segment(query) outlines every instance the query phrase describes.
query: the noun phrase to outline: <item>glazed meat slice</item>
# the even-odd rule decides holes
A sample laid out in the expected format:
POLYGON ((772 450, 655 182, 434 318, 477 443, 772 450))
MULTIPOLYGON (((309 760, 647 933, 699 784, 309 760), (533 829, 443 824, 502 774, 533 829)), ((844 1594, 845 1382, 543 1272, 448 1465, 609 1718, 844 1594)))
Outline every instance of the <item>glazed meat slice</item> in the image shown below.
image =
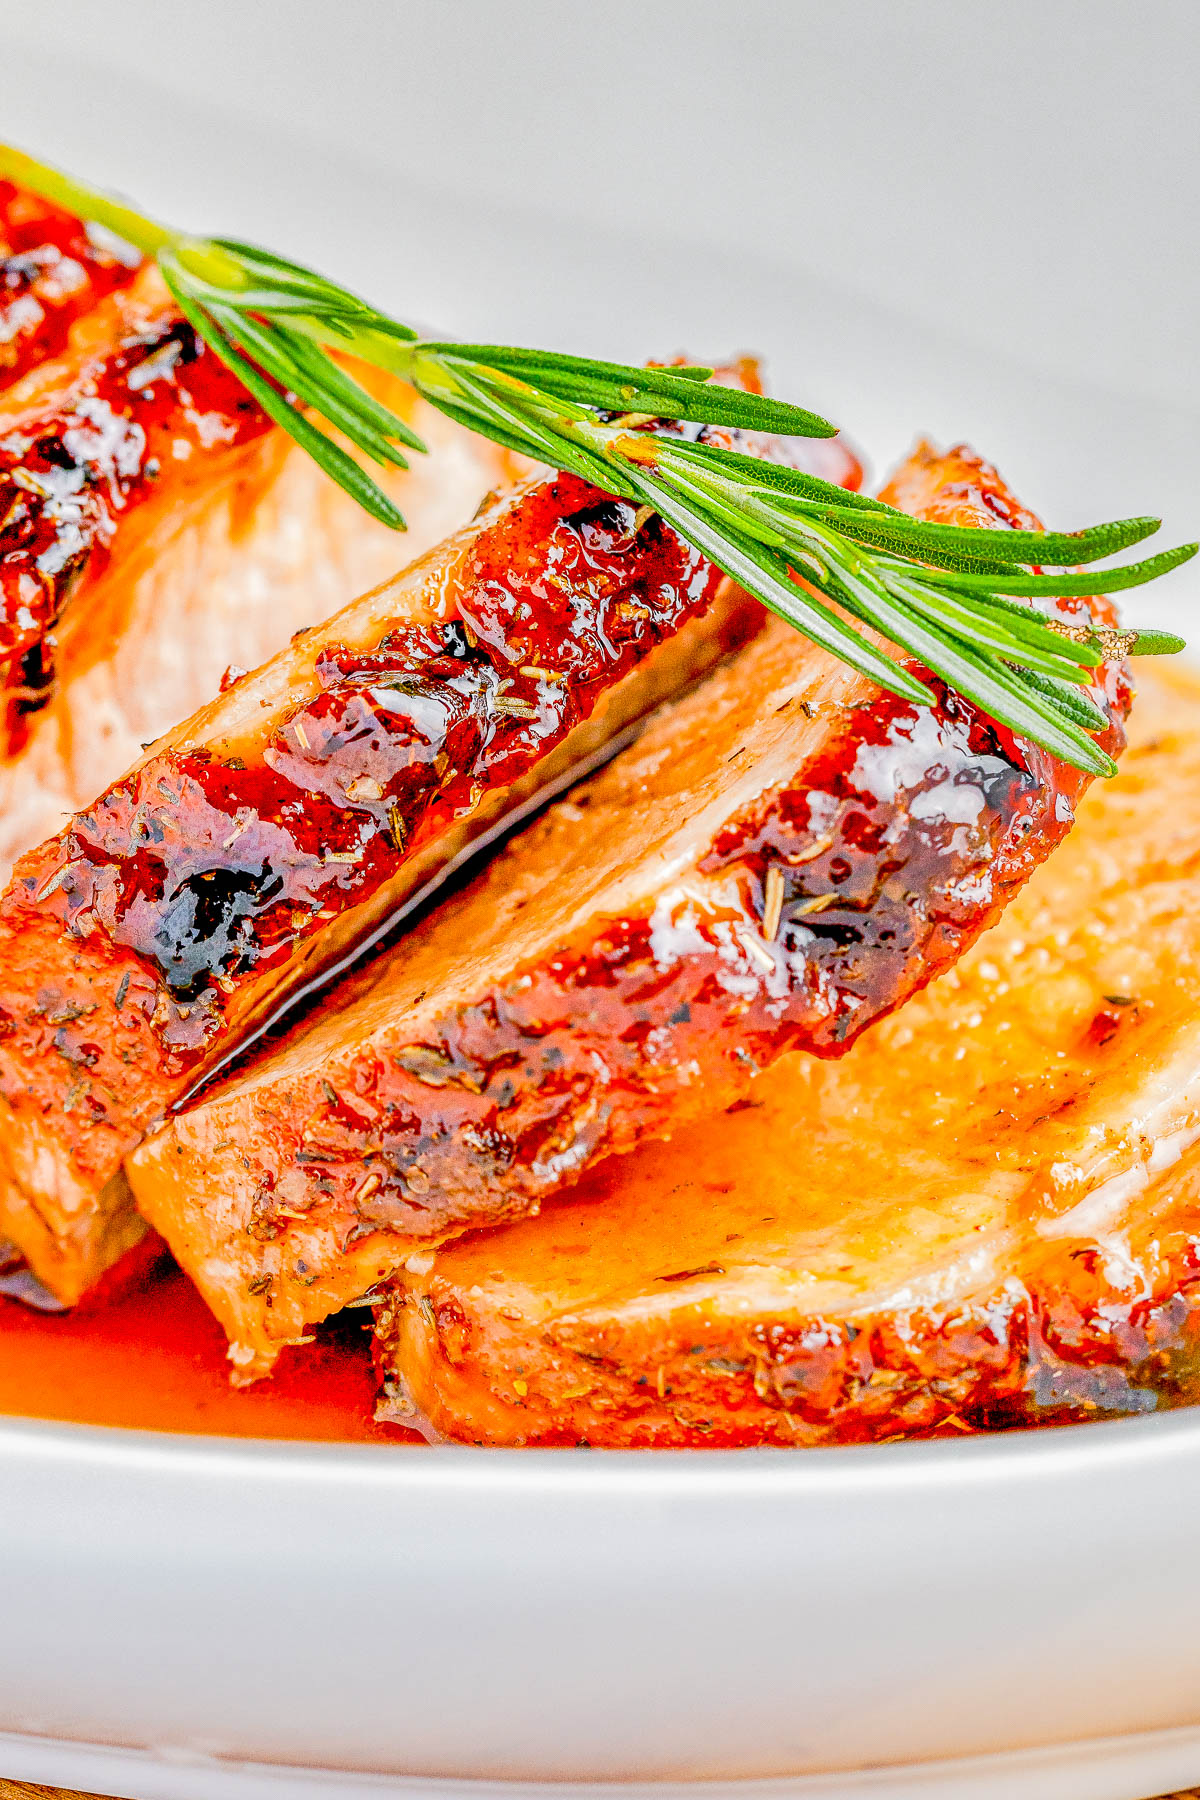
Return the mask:
POLYGON ((434 454, 384 478, 411 521, 408 540, 366 518, 256 406, 171 307, 154 270, 145 270, 130 290, 112 295, 76 321, 63 357, 39 366, 0 398, 0 688, 0 872, 124 771, 148 743, 211 697, 228 666, 253 667, 364 588, 392 574, 403 555, 421 553, 469 514, 487 489, 506 477, 512 459, 447 421, 397 382, 371 385, 424 434, 434 454))
POLYGON ((1143 684, 1120 777, 1089 792, 1072 837, 961 963, 835 1064, 788 1056, 757 1082, 752 1104, 601 1167, 542 1217, 413 1259, 380 1311, 380 1349, 392 1417, 416 1406, 442 1435, 471 1442, 667 1446, 848 1443, 1111 1416, 1200 1399, 1200 682, 1157 674, 1143 684))
POLYGON ((80 219, 8 181, 0 179, 0 391, 36 364, 63 350, 72 323, 110 292, 131 282, 141 266, 141 258, 125 246, 91 236, 80 219))
MULTIPOLYGON (((122 1159, 165 1111, 278 1008, 442 873, 467 847, 759 627, 762 612, 660 523, 570 477, 536 478, 493 503, 437 549, 233 686, 172 733, 60 833, 22 860, 0 904, 0 1115, 5 1119, 0 1233, 18 1244, 52 1291, 72 1299, 139 1229, 118 1173, 122 1159)), ((838 444, 814 450, 824 472, 858 470, 838 444)))
POLYGON ((75 322, 63 356, 40 363, 7 389, 0 404, 0 669, 9 689, 2 744, 10 756, 25 742, 29 717, 53 684, 56 627, 70 600, 80 607, 120 536, 122 548, 157 515, 183 507, 212 480, 212 464, 270 431, 270 420, 180 318, 156 272, 147 265, 128 289, 115 291, 75 322))
MULTIPOLYGON (((948 696, 924 709, 888 697, 775 621, 734 662, 663 714, 634 748, 522 835, 479 881, 382 961, 375 986, 342 1008, 333 1000, 309 1028, 150 1141, 128 1166, 136 1198, 228 1329, 235 1366, 256 1373, 308 1324, 360 1295, 411 1255, 466 1229, 530 1213, 600 1159, 739 1099, 762 1068, 793 1047, 831 1057, 958 956, 1066 832, 1085 779, 948 696)), ((1012 505, 993 470, 961 449, 941 458, 924 447, 896 491, 978 521, 1012 505)), ((1127 696, 1122 670, 1108 667, 1099 696, 1110 709, 1109 741, 1117 748, 1127 696)))

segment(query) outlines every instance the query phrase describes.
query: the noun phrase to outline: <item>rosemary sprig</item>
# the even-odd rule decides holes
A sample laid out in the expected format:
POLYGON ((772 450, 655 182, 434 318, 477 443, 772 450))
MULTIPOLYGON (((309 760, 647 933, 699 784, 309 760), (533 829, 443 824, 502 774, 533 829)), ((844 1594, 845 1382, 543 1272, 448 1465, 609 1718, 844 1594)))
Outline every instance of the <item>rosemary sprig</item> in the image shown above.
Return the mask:
POLYGON ((1155 579, 1197 554, 1194 543, 1130 564, 1083 574, 1075 570, 1126 549, 1154 533, 1161 521, 1137 517, 1070 533, 962 529, 925 521, 780 465, 658 429, 666 420, 812 438, 834 435, 836 426, 802 408, 710 383, 707 367, 642 368, 537 350, 425 339, 320 274, 251 244, 181 234, 13 149, 0 146, 0 173, 118 234, 155 261, 187 320, 265 408, 374 518, 403 529, 403 516, 358 459, 313 421, 317 414, 371 462, 401 468, 426 445, 396 414, 373 398, 328 352, 339 351, 406 378, 435 408, 501 444, 658 512, 685 539, 801 632, 891 692, 924 703, 934 697, 916 672, 878 647, 881 638, 1007 725, 1083 770, 1110 775, 1116 766, 1094 739, 1107 723, 1087 684, 1107 655, 1172 653, 1184 640, 1164 631, 1114 632, 1042 611, 1035 602, 1117 591, 1155 579))

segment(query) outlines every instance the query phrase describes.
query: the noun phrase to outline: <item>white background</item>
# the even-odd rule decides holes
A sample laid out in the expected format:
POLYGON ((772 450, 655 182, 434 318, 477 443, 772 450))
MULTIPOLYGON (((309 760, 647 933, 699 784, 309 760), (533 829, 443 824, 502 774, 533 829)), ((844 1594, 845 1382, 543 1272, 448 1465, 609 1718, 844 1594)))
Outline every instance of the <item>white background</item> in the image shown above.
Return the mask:
MULTIPOLYGON (((767 351, 776 390, 833 413, 865 446, 878 470, 919 430, 973 438, 1057 526, 1122 512, 1162 511, 1173 536, 1200 534, 1200 113, 1200 4, 1195 0, 737 0, 175 0, 0 0, 1 132, 195 226, 244 232, 311 257, 409 315, 467 335, 533 340, 638 357, 684 348, 706 358, 742 345, 767 351)), ((1179 612, 1187 576, 1154 596, 1155 615, 1179 612)))

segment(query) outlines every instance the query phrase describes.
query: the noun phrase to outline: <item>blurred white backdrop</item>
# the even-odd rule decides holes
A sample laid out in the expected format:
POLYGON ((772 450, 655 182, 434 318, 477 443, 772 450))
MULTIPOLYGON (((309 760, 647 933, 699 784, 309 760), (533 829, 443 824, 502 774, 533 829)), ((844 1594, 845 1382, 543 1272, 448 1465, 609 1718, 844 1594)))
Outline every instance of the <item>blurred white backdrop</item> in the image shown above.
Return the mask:
POLYGON ((1057 524, 1116 511, 1163 510, 1175 535, 1200 530, 1200 137, 1194 93, 1200 56, 1198 0, 1009 0, 1001 7, 931 0, 430 0, 0 0, 1 132, 196 226, 241 231, 307 255, 408 314, 466 334, 554 342, 637 357, 685 347, 702 356, 745 345, 768 351, 776 388, 844 419, 880 467, 919 429, 972 437, 1057 524))
MULTIPOLYGON (((511 200, 619 229, 645 228, 830 274, 868 298, 901 308, 958 335, 1146 397, 1200 401, 1200 131, 1195 94, 1200 67, 1200 7, 1195 0, 1019 0, 988 6, 933 0, 390 0, 2 0, 5 44, 78 51, 118 71, 351 152, 406 180, 501 204, 511 200)), ((154 155, 138 128, 86 94, 78 97, 92 127, 154 155)), ((47 115, 40 135, 60 129, 47 115)))

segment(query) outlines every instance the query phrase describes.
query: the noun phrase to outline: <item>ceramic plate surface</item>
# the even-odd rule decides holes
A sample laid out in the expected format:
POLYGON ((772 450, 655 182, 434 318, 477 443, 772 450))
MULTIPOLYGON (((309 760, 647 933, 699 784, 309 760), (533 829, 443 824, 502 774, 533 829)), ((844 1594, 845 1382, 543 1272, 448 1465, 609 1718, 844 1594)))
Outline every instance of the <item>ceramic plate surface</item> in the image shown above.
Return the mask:
POLYGON ((988 1796, 1021 1791, 1036 1800, 1143 1800, 1200 1774, 1200 1699, 1195 1648, 1200 1591, 1194 1527, 1200 1502, 1200 1417, 1179 1415, 1080 1429, 951 1443, 801 1453, 625 1454, 262 1446, 11 1424, 0 1432, 0 1715, 5 1772, 161 1800, 258 1800, 295 1791, 329 1800, 372 1788, 462 1793, 485 1781, 526 1795, 534 1783, 715 1784, 719 1796, 765 1780, 783 1793, 988 1796))
MULTIPOLYGON (((281 1794, 526 1794, 537 1784, 776 1794, 1131 1800, 1200 1780, 1200 1558, 1200 1414, 987 1440, 845 1451, 625 1455, 263 1445, 0 1423, 0 1774, 158 1800, 249 1800, 281 1794)), ((405 191, 370 171, 105 74, 115 113, 140 122, 113 137, 114 175, 155 205, 305 254, 409 315, 455 333, 629 355, 762 349, 775 389, 844 419, 879 473, 918 433, 971 438, 1057 523, 1158 505, 1177 538, 1196 513, 1196 418, 1009 367, 772 263, 684 255, 678 247, 405 191), (144 180, 135 173, 142 142, 156 147, 144 180)), ((5 47, 6 132, 87 169, 96 120, 61 117, 47 138, 44 94, 88 75, 78 63, 5 47)), ((1163 625, 1184 618, 1198 589, 1181 578, 1149 604, 1163 625)))

